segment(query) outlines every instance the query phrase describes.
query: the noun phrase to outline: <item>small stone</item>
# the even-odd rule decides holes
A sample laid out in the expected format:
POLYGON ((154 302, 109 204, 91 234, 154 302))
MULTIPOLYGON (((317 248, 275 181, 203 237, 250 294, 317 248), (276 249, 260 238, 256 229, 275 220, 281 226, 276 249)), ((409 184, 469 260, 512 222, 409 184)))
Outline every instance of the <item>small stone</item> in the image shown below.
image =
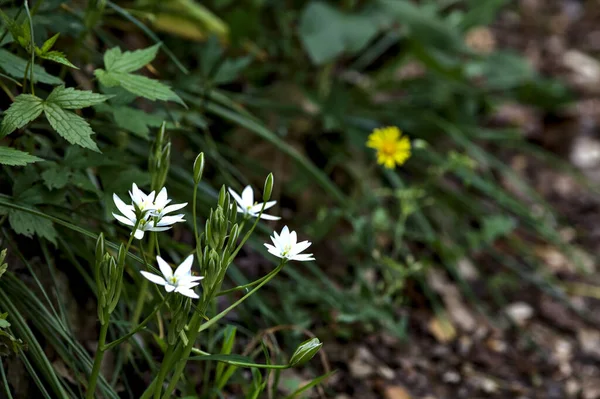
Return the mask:
POLYGON ((455 371, 448 371, 444 373, 442 377, 444 382, 448 383, 455 384, 459 383, 461 381, 461 377, 459 373, 455 371))
POLYGON ((533 316, 534 310, 530 305, 524 302, 516 302, 511 304, 505 308, 505 312, 510 319, 517 325, 522 326, 533 316))
POLYGON ((384 393, 385 395, 385 399, 412 399, 412 397, 409 393, 404 387, 400 386, 387 386, 385 389, 384 393))

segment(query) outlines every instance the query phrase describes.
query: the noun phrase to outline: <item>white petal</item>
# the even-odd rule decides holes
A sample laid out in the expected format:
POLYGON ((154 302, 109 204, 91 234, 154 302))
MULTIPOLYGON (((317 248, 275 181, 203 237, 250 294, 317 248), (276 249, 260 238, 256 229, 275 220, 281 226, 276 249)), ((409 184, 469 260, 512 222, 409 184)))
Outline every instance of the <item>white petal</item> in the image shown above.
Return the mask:
MULTIPOLYGON (((264 213, 261 215, 261 219, 270 220, 280 220, 281 218, 281 217, 265 214, 264 213)), ((256 216, 258 216, 257 214, 256 216)))
POLYGON ((183 281, 179 281, 177 285, 178 288, 187 289, 193 288, 199 285, 201 283, 199 282, 189 282, 185 280, 181 280, 183 281))
POLYGON ((163 209, 163 214, 165 214, 181 209, 185 207, 188 203, 183 203, 181 204, 175 204, 167 206, 163 209))
POLYGON ((182 222, 186 221, 182 218, 186 215, 180 214, 179 215, 169 216, 165 216, 160 219, 156 225, 157 226, 167 226, 180 222, 182 222))
MULTIPOLYGON (((283 258, 280 251, 279 251, 275 248, 270 248, 269 247, 268 252, 277 257, 282 258, 283 258)), ((264 244, 267 245, 269 244, 264 244)))
POLYGON ((299 243, 292 247, 291 251, 290 251, 292 256, 299 254, 308 248, 311 244, 312 243, 308 241, 304 241, 299 243))
POLYGON ((191 268, 193 264, 194 255, 190 255, 179 265, 174 274, 176 277, 181 278, 185 276, 191 272, 191 268))
POLYGON ((112 215, 120 222, 126 225, 131 226, 133 227, 135 224, 135 222, 127 218, 117 214, 113 213, 112 215))
POLYGON ((143 239, 144 235, 145 234, 143 230, 137 229, 134 234, 134 237, 139 240, 143 239))
POLYGON ((156 284, 161 285, 165 285, 168 283, 160 276, 144 271, 139 272, 147 279, 156 284))
POLYGON ((189 289, 180 289, 176 291, 183 295, 194 299, 198 299, 199 297, 193 290, 189 289))
POLYGON ((283 228, 280 235, 280 239, 277 241, 284 243, 288 243, 289 241, 289 236, 290 234, 288 226, 287 225, 283 227, 283 228))
POLYGON ((254 197, 252 188, 250 185, 246 186, 242 192, 243 207, 252 206, 254 203, 254 197))
MULTIPOLYGON (((261 211, 263 204, 264 203, 259 203, 255 205, 254 205, 250 208, 249 212, 254 213, 258 213, 261 211)), ((277 201, 267 201, 269 202, 265 203, 264 210, 266 210, 272 207, 276 204, 277 201)))
POLYGON ((173 276, 172 268, 169 265, 164 259, 157 255, 156 259, 160 270, 163 275, 167 280, 173 276))
POLYGON ((297 241, 297 235, 295 231, 292 231, 290 234, 290 239, 289 243, 291 244, 292 248, 296 245, 297 241))
POLYGON ((168 292, 172 292, 177 288, 172 285, 167 284, 166 286, 165 284, 165 290, 168 292))
POLYGON ((164 208, 167 203, 169 202, 166 187, 163 187, 162 189, 156 197, 155 201, 154 202, 157 208, 164 208))
POLYGON ((132 185, 132 191, 130 191, 130 195, 134 203, 139 204, 144 200, 146 196, 138 187, 134 182, 132 185))
POLYGON ((277 251, 277 248, 267 243, 264 243, 265 247, 270 251, 277 251))
POLYGON ((172 228, 171 226, 167 227, 151 227, 153 226, 147 228, 145 229, 149 231, 160 232, 170 230, 172 228))
POLYGON ((290 256, 290 260, 303 261, 312 261, 316 259, 313 256, 313 254, 301 254, 291 257, 290 256))
POLYGON ((232 189, 230 188, 228 188, 228 190, 230 194, 234 199, 236 202, 242 206, 244 205, 243 199, 232 189))
POLYGON ((135 214, 133 210, 133 206, 125 204, 116 194, 113 194, 113 200, 119 211, 125 216, 130 219, 135 219, 135 214))

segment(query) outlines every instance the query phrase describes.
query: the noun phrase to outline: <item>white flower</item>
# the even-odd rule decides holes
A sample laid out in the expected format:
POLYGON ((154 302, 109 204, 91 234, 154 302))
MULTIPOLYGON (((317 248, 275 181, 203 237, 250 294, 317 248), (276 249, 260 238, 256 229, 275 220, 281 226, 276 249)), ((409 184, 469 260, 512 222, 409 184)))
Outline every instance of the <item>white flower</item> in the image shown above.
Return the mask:
MULTIPOLYGON (((187 203, 167 205, 172 201, 168 197, 166 188, 163 188, 156 197, 153 203, 153 208, 151 211, 152 215, 159 218, 163 218, 167 214, 177 210, 181 209, 187 205, 187 203)), ((182 213, 181 215, 175 215, 183 217, 182 213)))
POLYGON ((197 299, 199 297, 193 290, 204 277, 200 276, 192 276, 191 269, 193 262, 193 255, 190 255, 178 266, 174 273, 168 263, 159 256, 156 257, 159 268, 163 276, 162 277, 158 275, 144 271, 140 271, 142 275, 153 283, 164 286, 167 292, 176 292, 191 298, 197 299))
POLYGON ((123 224, 133 227, 139 225, 133 234, 136 239, 142 239, 146 231, 164 231, 170 229, 173 224, 184 221, 184 215, 180 214, 172 216, 165 216, 165 214, 183 208, 186 204, 178 204, 166 206, 171 200, 167 198, 167 193, 164 187, 156 198, 154 192, 147 195, 136 186, 135 182, 130 193, 132 204, 128 205, 115 194, 113 194, 113 199, 117 207, 122 214, 120 215, 113 213, 114 217, 123 224))
POLYGON ((282 230, 280 235, 274 231, 274 235, 270 237, 274 245, 271 245, 267 243, 263 244, 267 247, 269 253, 286 260, 307 261, 315 260, 312 254, 301 254, 301 252, 308 248, 312 243, 308 241, 297 242, 297 235, 295 231, 290 231, 286 225, 282 230))
POLYGON ((147 195, 141 190, 137 186, 134 182, 132 185, 132 189, 129 193, 133 203, 132 207, 136 210, 138 210, 141 214, 145 216, 145 213, 154 209, 154 205, 155 193, 154 191, 147 195))
MULTIPOLYGON (((238 204, 237 208, 239 213, 242 213, 252 217, 257 217, 260 213, 263 206, 263 203, 254 202, 254 198, 253 191, 251 186, 246 186, 242 192, 241 196, 229 187, 229 192, 238 204)), ((280 217, 264 214, 261 215, 261 219, 270 220, 279 220, 280 217)), ((269 201, 264 204, 264 211, 270 208, 276 204, 276 201, 269 201)))

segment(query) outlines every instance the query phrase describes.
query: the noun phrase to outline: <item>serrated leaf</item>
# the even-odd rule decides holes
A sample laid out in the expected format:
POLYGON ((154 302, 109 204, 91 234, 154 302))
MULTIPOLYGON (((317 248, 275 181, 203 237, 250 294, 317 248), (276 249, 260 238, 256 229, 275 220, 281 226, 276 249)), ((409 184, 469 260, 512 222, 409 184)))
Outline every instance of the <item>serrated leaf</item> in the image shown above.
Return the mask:
MULTIPOLYGON (((5 249, 1 251, 0 252, 0 278, 5 273, 8 267, 9 266, 5 263, 4 262, 6 256, 7 250, 5 249)), ((6 314, 2 314, 1 316, 0 314, 0 318, 4 319, 6 318, 6 314)))
POLYGON ((54 45, 58 38, 60 34, 61 33, 56 33, 56 34, 52 36, 52 37, 45 41, 40 49, 42 54, 49 52, 54 45))
MULTIPOLYGON (((0 49, 0 69, 4 70, 8 75, 18 79, 22 79, 24 75, 27 65, 27 61, 11 53, 4 49, 0 49)), ((38 65, 34 65, 33 69, 34 75, 34 82, 39 82, 54 85, 64 83, 61 79, 47 73, 44 68, 38 65)))
POLYGON ((148 114, 141 110, 128 107, 116 107, 112 109, 113 116, 117 125, 122 128, 135 134, 143 138, 148 139, 150 130, 149 127, 157 127, 161 125, 163 118, 159 116, 148 114))
POLYGON ((124 73, 107 72, 110 78, 118 81, 120 86, 126 90, 139 96, 153 101, 157 100, 168 101, 173 101, 185 105, 182 99, 166 85, 156 80, 151 79, 144 76, 124 73))
POLYGON ((87 121, 74 113, 62 109, 58 104, 50 102, 44 104, 44 111, 45 115, 53 129, 59 133, 64 138, 72 144, 76 144, 94 151, 100 152, 96 144, 90 137, 94 134, 87 121))
POLYGON ((10 209, 8 219, 11 227, 16 233, 32 238, 34 234, 40 237, 45 238, 55 244, 56 244, 56 240, 57 234, 51 221, 28 213, 10 209))
POLYGON ((105 69, 109 72, 116 72, 127 73, 135 71, 143 67, 154 59, 160 47, 160 43, 144 49, 136 50, 131 52, 129 51, 121 52, 121 50, 116 47, 107 51, 104 56, 105 69))
POLYGON ((75 69, 79 69, 79 68, 70 62, 62 52, 56 51, 50 51, 39 56, 44 59, 45 59, 64 65, 75 69))
POLYGON ((77 90, 73 88, 66 88, 62 85, 54 88, 54 89, 46 99, 46 103, 53 103, 64 109, 79 109, 95 105, 104 102, 112 96, 107 96, 89 91, 77 90))
POLYGON ((43 109, 43 103, 41 99, 31 94, 21 94, 15 98, 15 100, 4 114, 4 116, 0 125, 0 137, 3 137, 20 128, 37 118, 41 113, 43 109))
POLYGON ((65 187, 69 180, 71 176, 72 172, 70 168, 58 166, 53 166, 41 173, 44 183, 49 190, 55 189, 59 189, 65 187))
POLYGON ((6 147, 0 147, 0 164, 11 166, 24 166, 30 163, 38 162, 39 161, 43 161, 43 159, 25 152, 17 150, 12 148, 6 147))

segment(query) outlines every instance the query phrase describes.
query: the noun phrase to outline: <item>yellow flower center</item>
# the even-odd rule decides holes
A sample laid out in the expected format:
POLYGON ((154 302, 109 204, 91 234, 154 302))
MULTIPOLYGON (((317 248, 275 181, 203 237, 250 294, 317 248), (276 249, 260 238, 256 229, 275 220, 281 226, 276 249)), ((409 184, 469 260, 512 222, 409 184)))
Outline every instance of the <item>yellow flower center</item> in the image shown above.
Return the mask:
POLYGON ((176 285, 178 280, 176 276, 172 276, 169 278, 169 282, 173 285, 176 285))

